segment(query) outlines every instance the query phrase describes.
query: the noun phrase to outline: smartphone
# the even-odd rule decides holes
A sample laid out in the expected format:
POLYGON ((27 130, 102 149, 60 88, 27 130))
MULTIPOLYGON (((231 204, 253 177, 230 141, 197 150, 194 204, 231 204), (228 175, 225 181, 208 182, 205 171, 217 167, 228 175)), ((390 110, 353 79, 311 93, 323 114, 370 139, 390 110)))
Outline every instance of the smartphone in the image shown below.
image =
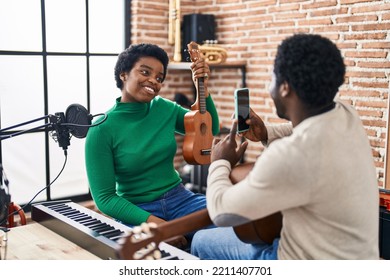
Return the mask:
POLYGON ((240 133, 244 132, 248 130, 249 130, 249 126, 250 125, 246 124, 246 120, 249 119, 250 108, 249 101, 249 89, 247 88, 239 88, 241 89, 236 89, 234 93, 235 105, 235 116, 238 121, 238 125, 237 132, 240 133))

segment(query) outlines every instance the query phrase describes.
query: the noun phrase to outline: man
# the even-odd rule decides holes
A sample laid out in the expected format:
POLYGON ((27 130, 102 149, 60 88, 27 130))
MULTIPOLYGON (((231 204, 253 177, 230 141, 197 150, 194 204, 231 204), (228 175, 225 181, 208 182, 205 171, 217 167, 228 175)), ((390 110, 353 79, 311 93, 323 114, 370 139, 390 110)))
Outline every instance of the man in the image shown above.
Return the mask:
POLYGON ((211 219, 218 228, 198 232, 193 239, 192 253, 202 259, 379 259, 378 238, 379 210, 376 172, 367 135, 356 112, 351 107, 334 98, 344 81, 345 67, 339 50, 330 40, 318 35, 298 34, 284 40, 277 49, 270 92, 279 117, 288 120, 288 124, 268 126, 251 110, 249 123, 251 129, 242 135, 252 141, 263 141, 267 146, 256 162, 250 173, 241 181, 234 185, 230 179, 231 171, 247 148, 247 141, 238 146, 235 139, 237 123, 233 123, 231 133, 222 140, 214 140, 208 177, 207 206, 211 219), (282 213, 284 223, 279 236, 269 243, 260 241, 255 244, 243 243, 231 228, 278 213, 282 213))

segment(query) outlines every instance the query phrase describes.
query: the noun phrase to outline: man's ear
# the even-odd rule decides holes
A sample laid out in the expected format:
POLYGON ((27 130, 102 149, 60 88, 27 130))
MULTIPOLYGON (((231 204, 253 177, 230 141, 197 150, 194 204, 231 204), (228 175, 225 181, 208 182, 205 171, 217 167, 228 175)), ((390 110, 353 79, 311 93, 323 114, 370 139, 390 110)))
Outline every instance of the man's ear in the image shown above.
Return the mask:
POLYGON ((280 87, 281 96, 283 97, 287 97, 288 96, 290 92, 290 87, 289 85, 286 81, 282 83, 280 87))

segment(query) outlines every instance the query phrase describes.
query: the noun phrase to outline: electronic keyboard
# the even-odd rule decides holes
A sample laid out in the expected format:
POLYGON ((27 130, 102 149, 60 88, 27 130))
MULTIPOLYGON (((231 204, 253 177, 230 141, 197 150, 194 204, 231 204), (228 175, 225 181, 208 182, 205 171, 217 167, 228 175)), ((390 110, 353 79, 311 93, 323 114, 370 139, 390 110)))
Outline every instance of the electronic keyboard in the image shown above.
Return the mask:
MULTIPOLYGON (((62 236, 90 252, 103 259, 120 259, 119 252, 122 249, 121 242, 125 238, 130 235, 131 228, 99 213, 68 200, 54 201, 33 204, 31 210, 31 216, 33 220, 62 236)), ((198 258, 184 251, 162 241, 159 245, 162 260, 183 260, 198 259, 198 258)))

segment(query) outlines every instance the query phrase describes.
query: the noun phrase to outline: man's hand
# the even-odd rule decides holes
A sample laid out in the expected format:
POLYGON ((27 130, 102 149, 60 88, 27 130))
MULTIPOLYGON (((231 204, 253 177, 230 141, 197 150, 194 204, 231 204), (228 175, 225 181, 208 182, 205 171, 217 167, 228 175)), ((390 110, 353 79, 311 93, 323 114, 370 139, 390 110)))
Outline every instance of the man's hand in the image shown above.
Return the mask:
POLYGON ((242 143, 238 146, 236 141, 237 127, 237 120, 234 120, 229 134, 222 140, 220 139, 214 139, 211 152, 211 162, 221 159, 224 159, 229 161, 232 167, 236 165, 244 153, 247 147, 248 143, 246 141, 242 143))
POLYGON ((250 125, 249 130, 248 130, 242 133, 242 136, 252 141, 256 142, 263 141, 267 141, 268 139, 268 135, 266 127, 262 119, 251 109, 250 108, 250 112, 249 119, 245 122, 250 125))

